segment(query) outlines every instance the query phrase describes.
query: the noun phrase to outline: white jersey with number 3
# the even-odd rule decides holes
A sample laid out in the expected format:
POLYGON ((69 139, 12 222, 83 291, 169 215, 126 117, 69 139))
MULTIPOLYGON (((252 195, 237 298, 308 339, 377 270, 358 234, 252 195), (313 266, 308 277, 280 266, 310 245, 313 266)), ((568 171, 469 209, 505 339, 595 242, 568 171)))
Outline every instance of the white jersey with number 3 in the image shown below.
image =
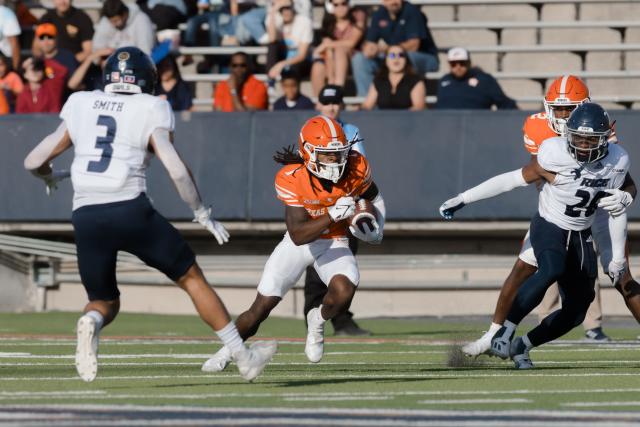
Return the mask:
POLYGON ((94 91, 75 93, 69 97, 60 114, 65 123, 74 146, 74 158, 71 168, 71 177, 74 190, 73 209, 88 205, 108 203, 133 199, 146 190, 146 169, 150 156, 148 149, 149 139, 153 131, 159 128, 174 131, 174 117, 170 105, 166 100, 147 94, 124 95, 94 91))
POLYGON ((625 150, 617 144, 609 144, 607 155, 598 161, 591 163, 579 164, 568 151, 566 138, 560 137, 554 137, 544 141, 540 147, 537 157, 538 164, 544 169, 557 175, 552 183, 545 183, 539 197, 539 212, 541 217, 565 230, 580 231, 587 229, 592 225, 600 198, 608 196, 606 191, 612 189, 619 189, 623 184, 630 165, 629 157, 625 150))

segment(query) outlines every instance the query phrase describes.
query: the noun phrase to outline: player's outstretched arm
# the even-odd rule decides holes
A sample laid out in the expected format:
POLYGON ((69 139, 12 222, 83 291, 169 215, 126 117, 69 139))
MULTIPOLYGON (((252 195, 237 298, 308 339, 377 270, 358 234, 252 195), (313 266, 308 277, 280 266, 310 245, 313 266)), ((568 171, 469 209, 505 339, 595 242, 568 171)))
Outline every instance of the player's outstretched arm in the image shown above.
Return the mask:
POLYGON ((322 234, 332 223, 342 221, 350 217, 355 212, 355 200, 351 197, 341 197, 334 206, 328 207, 328 214, 315 218, 311 218, 305 208, 286 205, 285 212, 285 220, 288 231, 292 241, 297 245, 303 245, 311 242, 319 238, 322 234))
POLYGON ((66 125, 63 121, 54 132, 46 136, 27 156, 24 161, 24 167, 31 172, 37 177, 45 181, 47 194, 50 194, 53 189, 58 188, 56 183, 70 176, 69 170, 53 170, 50 164, 50 162, 69 148, 72 144, 66 125))
POLYGON ((204 206, 194 180, 189 170, 175 149, 171 141, 171 136, 169 130, 157 128, 152 134, 149 143, 169 174, 181 198, 194 211, 194 221, 198 222, 205 227, 208 231, 212 233, 220 245, 229 241, 229 234, 222 224, 211 218, 211 209, 204 206))
POLYGON ((476 186, 461 193, 455 197, 444 202, 439 209, 441 216, 446 219, 452 219, 456 211, 462 209, 465 205, 502 194, 518 187, 525 186, 540 179, 544 179, 550 182, 554 180, 555 174, 545 170, 538 164, 537 159, 533 158, 531 162, 522 168, 501 174, 487 180, 476 186))
POLYGON ((614 287, 623 275, 627 268, 626 261, 625 251, 627 232, 627 216, 625 212, 621 214, 616 216, 610 215, 609 218, 609 229, 612 246, 612 259, 608 267, 608 273, 613 281, 614 287))

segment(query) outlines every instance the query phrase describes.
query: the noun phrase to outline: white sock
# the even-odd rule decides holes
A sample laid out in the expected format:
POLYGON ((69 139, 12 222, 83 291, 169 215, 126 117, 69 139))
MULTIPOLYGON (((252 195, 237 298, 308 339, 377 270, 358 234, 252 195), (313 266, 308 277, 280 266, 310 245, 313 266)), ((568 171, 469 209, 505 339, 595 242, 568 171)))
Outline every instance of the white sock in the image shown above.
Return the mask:
POLYGON ((534 347, 531 342, 528 336, 528 334, 525 334, 522 338, 523 343, 524 343, 528 350, 534 347))
POLYGON ((99 312, 94 310, 92 310, 88 312, 83 315, 88 316, 95 320, 96 326, 96 333, 98 333, 102 328, 104 324, 104 319, 103 315, 99 312))
POLYGON ((502 326, 502 325, 492 322, 488 331, 489 332, 495 334, 502 326))
POLYGON ((215 332, 226 347, 227 347, 231 354, 234 355, 243 351, 247 349, 244 343, 237 330, 235 323, 231 320, 225 327, 218 331, 215 332))
POLYGON ((312 312, 312 316, 308 320, 312 323, 316 325, 321 325, 328 320, 323 318, 321 313, 322 307, 322 305, 320 305, 317 310, 316 310, 312 312))

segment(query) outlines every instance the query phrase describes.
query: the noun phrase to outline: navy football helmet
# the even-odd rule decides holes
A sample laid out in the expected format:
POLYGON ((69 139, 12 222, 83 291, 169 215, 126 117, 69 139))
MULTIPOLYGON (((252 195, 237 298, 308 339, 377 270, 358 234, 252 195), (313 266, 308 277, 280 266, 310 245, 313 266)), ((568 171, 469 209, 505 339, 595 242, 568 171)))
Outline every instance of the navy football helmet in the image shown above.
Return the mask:
POLYGON ((132 94, 141 93, 154 94, 157 80, 157 73, 156 68, 151 58, 137 47, 130 46, 117 49, 107 60, 103 73, 103 80, 106 92, 132 94))
POLYGON ((580 163, 592 163, 606 156, 608 152, 608 140, 611 133, 611 127, 608 113, 599 105, 595 103, 585 103, 580 105, 572 112, 567 121, 567 134, 568 148, 571 155, 580 163))

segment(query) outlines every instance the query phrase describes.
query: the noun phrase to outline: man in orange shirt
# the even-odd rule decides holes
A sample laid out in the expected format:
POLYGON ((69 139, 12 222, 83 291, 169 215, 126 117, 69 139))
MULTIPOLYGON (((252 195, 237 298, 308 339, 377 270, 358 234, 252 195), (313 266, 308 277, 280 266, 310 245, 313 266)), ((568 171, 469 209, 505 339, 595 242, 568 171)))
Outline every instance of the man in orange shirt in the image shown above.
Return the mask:
MULTIPOLYGON (((237 318, 236 325, 241 336, 245 339, 255 334, 259 326, 300 278, 308 266, 313 265, 323 283, 328 284, 328 290, 320 306, 310 310, 307 315, 308 330, 305 351, 308 360, 316 364, 323 357, 324 323, 349 307, 359 281, 359 273, 355 257, 349 247, 347 228, 357 238, 371 244, 378 244, 382 241, 385 212, 384 199, 372 179, 368 160, 358 152, 350 151, 351 145, 346 139, 343 129, 336 120, 323 116, 317 116, 308 120, 301 129, 297 152, 288 147, 273 158, 284 165, 276 175, 275 186, 277 196, 285 205, 285 217, 287 232, 269 258, 257 289, 258 293, 251 307, 237 318), (357 199, 370 200, 375 208, 376 218, 366 231, 349 225, 357 199)), ((203 365, 202 371, 217 372, 223 370, 231 360, 229 350, 225 346, 203 365)))
POLYGON ((237 52, 231 56, 230 66, 231 70, 229 78, 225 81, 221 81, 216 85, 214 97, 214 110, 226 112, 265 110, 268 108, 268 98, 266 85, 260 81, 250 72, 248 55, 243 52, 237 52))

